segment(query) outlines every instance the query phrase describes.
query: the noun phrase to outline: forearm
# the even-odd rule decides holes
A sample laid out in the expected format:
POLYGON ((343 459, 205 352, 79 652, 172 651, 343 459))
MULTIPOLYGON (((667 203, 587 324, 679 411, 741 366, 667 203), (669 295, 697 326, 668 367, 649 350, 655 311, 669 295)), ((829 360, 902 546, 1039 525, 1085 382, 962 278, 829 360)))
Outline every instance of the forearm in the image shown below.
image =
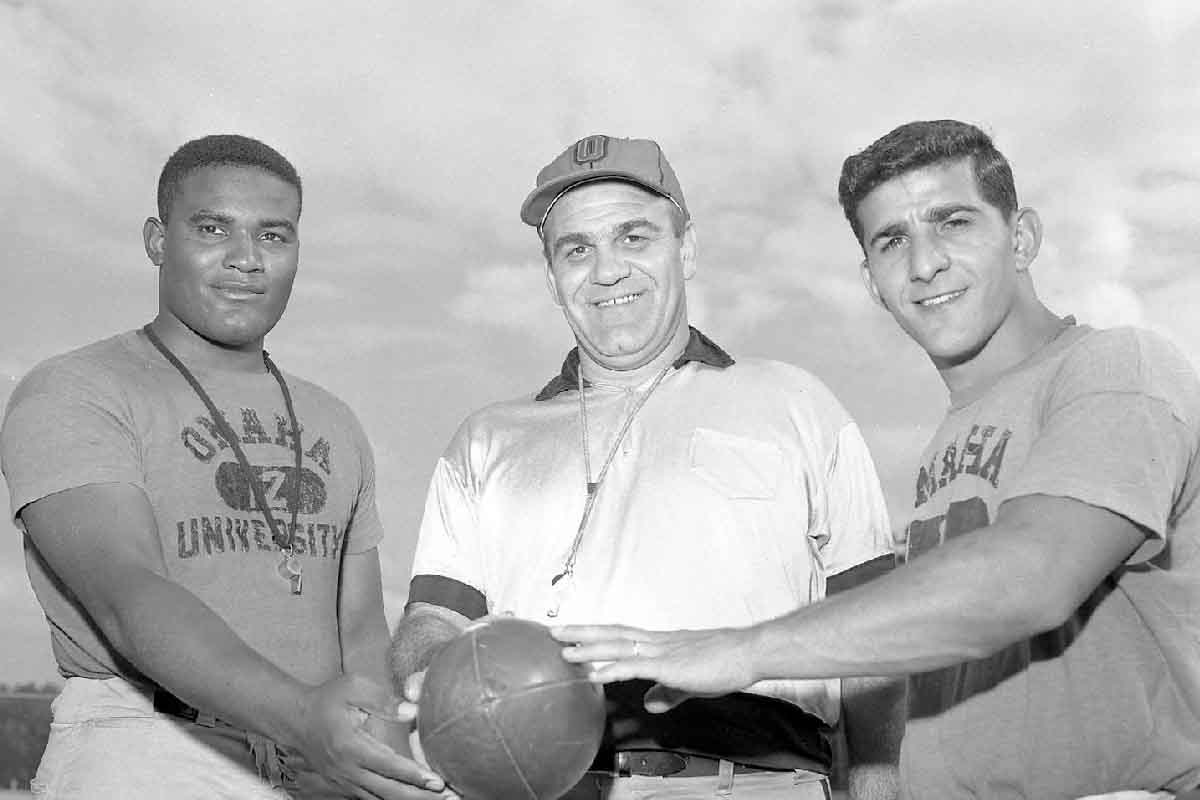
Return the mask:
POLYGON ((1047 565, 1024 557, 1022 550, 1000 534, 963 536, 878 579, 749 630, 749 650, 753 672, 760 677, 797 677, 806 678, 909 674, 974 659, 1052 626, 1057 612, 1045 599, 1047 565))
POLYGON ((450 610, 424 604, 413 604, 396 627, 389 654, 393 686, 402 694, 405 681, 410 675, 425 670, 433 656, 442 645, 459 635, 469 622, 467 618, 450 610))
POLYGON ((358 674, 368 678, 385 687, 389 685, 388 655, 389 635, 386 619, 380 606, 379 613, 372 613, 365 619, 358 621, 350 628, 343 631, 343 672, 358 674))
POLYGON ((243 641, 220 617, 188 590, 156 574, 146 573, 112 606, 101 625, 109 642, 145 675, 186 702, 233 724, 262 734, 285 744, 293 744, 305 713, 304 699, 310 688, 272 664, 243 641))
POLYGON ((343 672, 361 675, 384 687, 390 685, 387 655, 389 639, 388 627, 383 605, 382 580, 378 551, 373 549, 362 553, 347 554, 343 560, 338 608, 339 631, 343 672))

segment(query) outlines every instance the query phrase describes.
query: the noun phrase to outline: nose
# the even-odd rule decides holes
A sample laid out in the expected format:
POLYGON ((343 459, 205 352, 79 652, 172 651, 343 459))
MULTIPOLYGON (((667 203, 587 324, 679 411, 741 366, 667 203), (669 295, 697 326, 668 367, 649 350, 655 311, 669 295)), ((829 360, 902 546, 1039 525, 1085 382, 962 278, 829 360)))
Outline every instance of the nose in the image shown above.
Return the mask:
POLYGON ((606 247, 598 248, 593 268, 592 279, 594 283, 605 285, 612 285, 629 276, 631 271, 630 267, 617 249, 606 247))
POLYGON ((243 272, 256 272, 262 270, 262 261, 261 254, 254 236, 248 232, 231 238, 231 244, 227 259, 227 266, 243 272))
POLYGON ((909 271, 911 279, 925 282, 929 282, 940 272, 949 267, 951 262, 942 242, 934 235, 914 235, 909 250, 909 271))

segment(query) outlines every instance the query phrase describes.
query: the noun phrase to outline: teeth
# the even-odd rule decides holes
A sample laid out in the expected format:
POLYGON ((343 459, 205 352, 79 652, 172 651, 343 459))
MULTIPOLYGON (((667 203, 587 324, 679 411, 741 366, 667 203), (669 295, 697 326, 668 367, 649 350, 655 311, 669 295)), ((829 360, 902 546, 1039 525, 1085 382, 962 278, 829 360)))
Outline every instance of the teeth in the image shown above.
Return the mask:
POLYGON ((609 299, 596 303, 597 307, 602 308, 611 307, 630 303, 637 299, 639 295, 635 293, 609 299))
POLYGON ((962 290, 944 294, 929 298, 919 301, 919 304, 926 307, 940 305, 956 298, 963 294, 962 290))

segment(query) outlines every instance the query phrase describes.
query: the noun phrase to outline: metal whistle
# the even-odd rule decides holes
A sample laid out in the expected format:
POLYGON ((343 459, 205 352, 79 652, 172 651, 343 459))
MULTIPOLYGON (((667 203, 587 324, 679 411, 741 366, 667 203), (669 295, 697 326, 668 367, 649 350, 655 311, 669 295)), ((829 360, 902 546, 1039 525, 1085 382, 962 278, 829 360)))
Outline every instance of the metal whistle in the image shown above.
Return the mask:
POLYGON ((302 569, 302 565, 298 558, 294 555, 285 555, 278 568, 279 575, 289 582, 291 593, 298 596, 302 593, 302 582, 303 578, 302 569))

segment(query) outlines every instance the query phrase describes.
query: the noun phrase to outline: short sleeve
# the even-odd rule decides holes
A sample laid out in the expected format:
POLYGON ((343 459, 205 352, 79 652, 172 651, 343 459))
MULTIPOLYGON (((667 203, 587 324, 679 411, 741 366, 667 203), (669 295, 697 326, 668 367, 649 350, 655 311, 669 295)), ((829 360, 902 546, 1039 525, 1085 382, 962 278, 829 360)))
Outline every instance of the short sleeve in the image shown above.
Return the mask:
POLYGON ((455 441, 437 463, 429 486, 413 564, 409 602, 424 602, 444 606, 473 619, 486 613, 486 597, 481 564, 477 509, 472 483, 468 478, 464 457, 458 456, 462 449, 456 446, 464 435, 461 430, 455 441))
MULTIPOLYGON (((1037 493, 1070 498, 1120 514, 1161 540, 1169 534, 1173 506, 1184 482, 1197 441, 1196 406, 1200 391, 1195 375, 1185 359, 1166 343, 1144 332, 1104 331, 1064 361, 1045 399, 1040 431, 1022 471, 1005 494, 1005 499, 1037 493)), ((1148 556, 1140 550, 1135 558, 1148 556)))
MULTIPOLYGON (((848 421, 838 432, 828 460, 824 492, 825 519, 822 527, 825 538, 819 551, 827 577, 855 573, 854 583, 860 583, 891 567, 894 561, 894 550, 886 505, 871 455, 857 425, 848 421)), ((830 585, 838 584, 838 589, 851 588, 833 580, 830 585)))
POLYGON ((346 551, 350 553, 364 553, 378 546, 384 537, 384 530, 378 509, 376 493, 376 474, 373 450, 367 437, 357 420, 352 418, 355 443, 359 454, 360 466, 360 481, 352 517, 348 527, 346 551))
POLYGON ((90 484, 121 482, 145 488, 142 461, 128 403, 117 388, 102 374, 92 374, 61 362, 49 362, 37 368, 20 383, 9 400, 0 436, 0 465, 9 488, 11 514, 20 526, 18 516, 25 506, 52 494, 90 484))

